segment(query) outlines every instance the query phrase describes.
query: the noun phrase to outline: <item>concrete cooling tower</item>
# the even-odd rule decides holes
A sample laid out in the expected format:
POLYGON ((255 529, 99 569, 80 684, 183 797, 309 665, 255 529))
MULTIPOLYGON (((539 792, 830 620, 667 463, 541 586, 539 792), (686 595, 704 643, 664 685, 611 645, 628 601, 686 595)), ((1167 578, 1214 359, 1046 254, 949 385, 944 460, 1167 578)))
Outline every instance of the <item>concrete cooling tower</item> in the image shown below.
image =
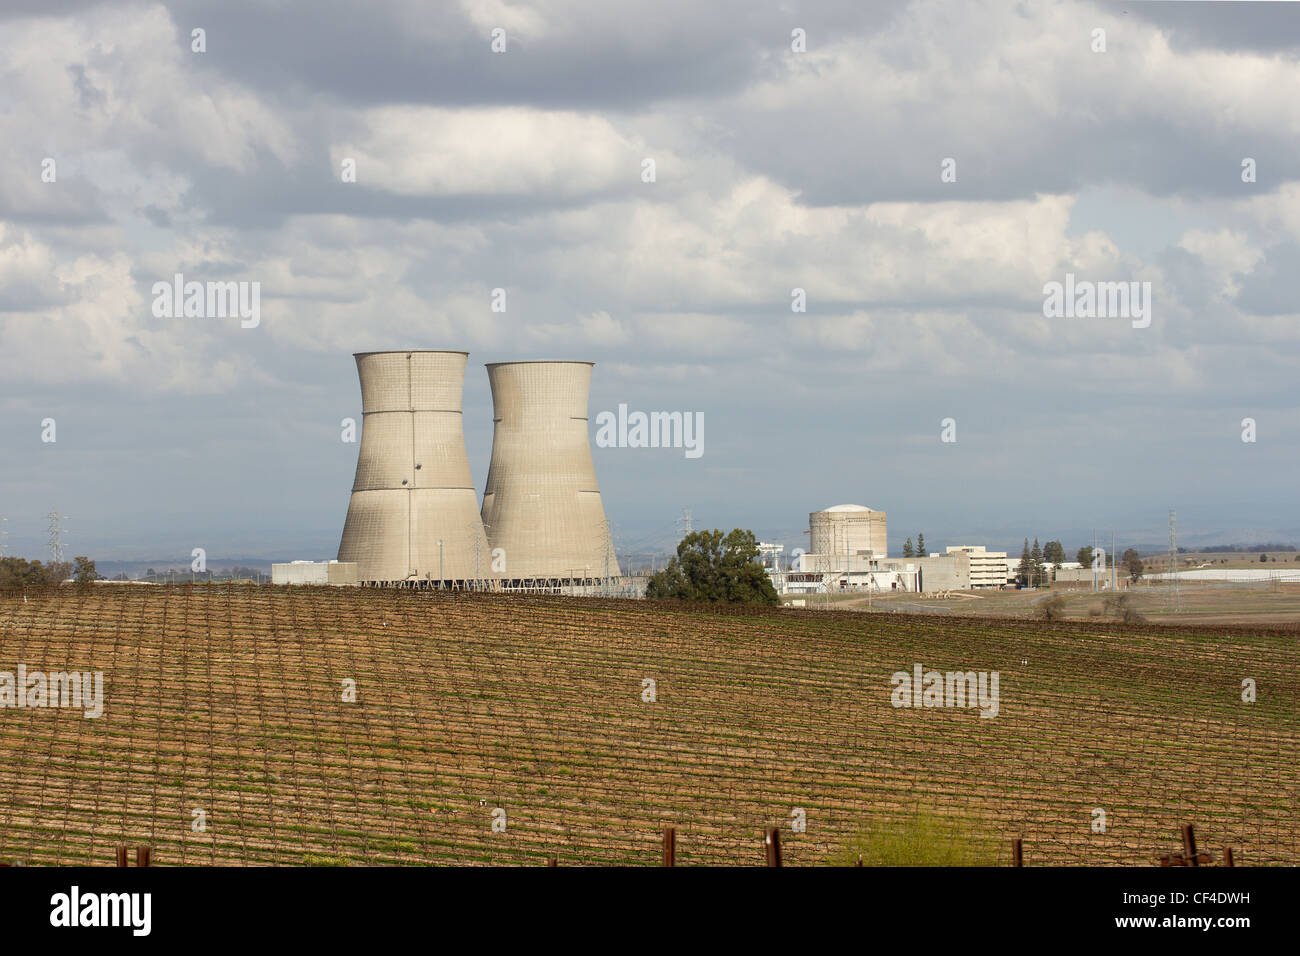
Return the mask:
POLYGON ((356 474, 338 556, 339 561, 357 562, 360 581, 379 583, 415 582, 423 586, 454 586, 491 577, 491 556, 478 509, 463 436, 461 399, 468 352, 410 350, 355 354, 362 395, 363 426, 356 474))
POLYGON ((487 364, 494 409, 494 433, 491 459, 482 508, 482 520, 492 547, 505 550, 502 577, 512 581, 603 578, 620 575, 595 475, 588 434, 588 397, 593 363, 564 360, 487 364))

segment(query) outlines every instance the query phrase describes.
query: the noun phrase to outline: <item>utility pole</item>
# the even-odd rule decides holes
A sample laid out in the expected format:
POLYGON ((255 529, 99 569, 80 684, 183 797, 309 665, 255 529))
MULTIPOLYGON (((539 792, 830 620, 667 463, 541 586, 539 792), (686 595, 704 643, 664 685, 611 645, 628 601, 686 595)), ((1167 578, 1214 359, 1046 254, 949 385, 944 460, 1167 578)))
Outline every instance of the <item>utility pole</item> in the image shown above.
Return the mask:
POLYGON ((1111 588, 1112 594, 1116 592, 1117 584, 1117 562, 1115 546, 1115 536, 1112 530, 1112 547, 1110 556, 1112 573, 1111 576, 1111 588))
MULTIPOLYGON (((0 526, 0 557, 4 556, 5 549, 4 542, 4 537, 9 533, 0 526)), ((7 518, 0 516, 0 523, 7 522, 7 518)))
POLYGON ((1093 575, 1092 589, 1095 593, 1098 589, 1097 547, 1096 540, 1096 533, 1094 528, 1093 535, 1093 541, 1091 554, 1092 558, 1091 562, 1093 575))
POLYGON ((439 581, 438 588, 440 591, 443 587, 444 578, 443 553, 443 540, 438 538, 439 556, 439 581))
POLYGON ((1171 572, 1175 614, 1181 610, 1181 605, 1178 574, 1176 532, 1176 510, 1170 509, 1169 516, 1170 564, 1171 572))

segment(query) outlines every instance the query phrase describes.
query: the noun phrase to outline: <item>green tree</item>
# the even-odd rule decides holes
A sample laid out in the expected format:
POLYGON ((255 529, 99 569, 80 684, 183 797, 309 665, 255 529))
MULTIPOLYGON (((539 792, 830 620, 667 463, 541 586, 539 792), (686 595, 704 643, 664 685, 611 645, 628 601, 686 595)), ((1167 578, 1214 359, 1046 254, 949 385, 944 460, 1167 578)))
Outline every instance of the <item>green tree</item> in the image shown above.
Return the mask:
POLYGON ((13 587, 39 587, 59 584, 71 574, 71 565, 66 562, 52 563, 44 566, 40 560, 28 560, 15 557, 0 558, 0 586, 13 587))
POLYGON ((903 548, 903 557, 915 557, 915 552, 912 540, 909 536, 905 542, 903 548))
POLYGON ((1062 543, 1058 540, 1045 542, 1043 549, 1044 561, 1058 566, 1065 562, 1065 551, 1062 543))
POLYGON ((1091 568, 1093 561, 1093 548, 1090 546, 1085 546, 1078 549, 1076 560, 1085 568, 1091 568))
POLYGON ((1037 538, 1035 538, 1030 554, 1032 577, 1032 583, 1042 584, 1045 576, 1044 558, 1042 549, 1037 538))
POLYGON ((665 569, 649 578, 646 597, 696 601, 769 605, 778 605, 780 600, 766 572, 757 561, 759 554, 757 541, 752 531, 736 529, 726 534, 717 529, 691 533, 682 539, 665 569))
POLYGON ((1027 585, 1033 572, 1033 568, 1028 539, 1024 539, 1024 545, 1021 558, 1017 568, 1017 579, 1022 583, 1027 585))
POLYGON ((95 562, 86 556, 75 556, 74 563, 73 578, 78 585, 85 585, 97 580, 101 577, 96 571, 95 562))
POLYGON ((916 557, 927 557, 927 552, 923 533, 919 533, 917 537, 916 550, 916 557))
POLYGON ((1129 548, 1122 554, 1122 562, 1129 575, 1131 581, 1135 582, 1139 580, 1144 572, 1144 565, 1138 553, 1135 549, 1129 548))

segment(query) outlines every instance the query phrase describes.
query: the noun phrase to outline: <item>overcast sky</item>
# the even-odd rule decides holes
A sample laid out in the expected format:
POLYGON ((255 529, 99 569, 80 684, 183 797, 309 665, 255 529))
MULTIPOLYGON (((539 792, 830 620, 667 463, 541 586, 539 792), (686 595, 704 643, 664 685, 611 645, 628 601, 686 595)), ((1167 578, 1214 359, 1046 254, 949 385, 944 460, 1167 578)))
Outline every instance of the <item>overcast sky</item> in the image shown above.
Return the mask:
POLYGON ((1300 221, 1300 8, 1290 4, 1028 2, 794 3, 556 0, 95 3, 5 0, 0 12, 0 506, 7 552, 45 557, 46 512, 65 512, 67 552, 106 558, 219 556, 335 557, 359 447, 340 441, 340 419, 361 414, 353 351, 415 347, 469 350, 464 422, 473 475, 481 493, 492 443, 486 363, 539 357, 595 361, 590 418, 615 407, 704 413, 704 455, 669 449, 596 448, 595 467, 620 550, 670 546, 682 508, 701 526, 743 527, 799 547, 810 510, 850 501, 888 511, 891 554, 919 530, 931 544, 1016 545, 1025 534, 1080 544, 1094 526, 1133 542, 1160 542, 1171 506, 1185 541, 1297 538, 1300 221), (260 282, 262 320, 154 317, 152 285, 180 271, 188 280, 260 282), (1151 283, 1150 327, 1119 317, 1045 318, 1044 285, 1073 273, 1079 280, 1151 283), (507 290, 507 312, 492 312, 492 289, 507 290), (792 289, 806 290, 807 312, 792 312, 792 289), (955 419, 956 442, 941 441, 942 419, 955 419), (1255 419, 1256 442, 1242 442, 1243 418, 1255 419), (55 419, 57 441, 41 441, 45 418, 55 419), (491 50, 493 29, 505 30, 506 52, 491 50))

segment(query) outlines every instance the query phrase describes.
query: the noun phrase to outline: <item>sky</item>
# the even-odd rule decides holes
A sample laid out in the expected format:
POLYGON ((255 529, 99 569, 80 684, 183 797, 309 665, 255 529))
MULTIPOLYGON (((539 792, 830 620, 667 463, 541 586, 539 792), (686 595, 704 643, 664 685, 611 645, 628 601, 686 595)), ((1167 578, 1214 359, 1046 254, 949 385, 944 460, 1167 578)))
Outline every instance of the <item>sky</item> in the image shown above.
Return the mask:
POLYGON ((973 543, 1018 550, 1022 537, 1061 538, 1069 550, 1113 529, 1122 545, 1166 541, 1169 509, 1177 509, 1180 543, 1297 540, 1300 211, 1300 8, 1285 3, 909 2, 412 2, 194 0, 160 3, 6 0, 0 7, 0 512, 5 552, 47 558, 48 512, 62 513, 65 552, 112 560, 237 556, 326 559, 336 554, 360 446, 341 441, 341 420, 361 415, 353 352, 410 348, 467 349, 464 436, 480 495, 490 459, 493 414, 484 363, 543 358, 595 361, 589 417, 619 407, 703 414, 703 455, 672 448, 594 448, 595 469, 620 552, 671 548, 685 508, 697 527, 743 527, 798 548, 811 510, 851 502, 887 511, 891 555, 919 531, 931 546, 973 543), (156 315, 155 282, 257 282, 260 318, 156 315), (1067 277, 1149 289, 1149 325, 1115 314, 1046 316, 1046 287, 1067 277))

